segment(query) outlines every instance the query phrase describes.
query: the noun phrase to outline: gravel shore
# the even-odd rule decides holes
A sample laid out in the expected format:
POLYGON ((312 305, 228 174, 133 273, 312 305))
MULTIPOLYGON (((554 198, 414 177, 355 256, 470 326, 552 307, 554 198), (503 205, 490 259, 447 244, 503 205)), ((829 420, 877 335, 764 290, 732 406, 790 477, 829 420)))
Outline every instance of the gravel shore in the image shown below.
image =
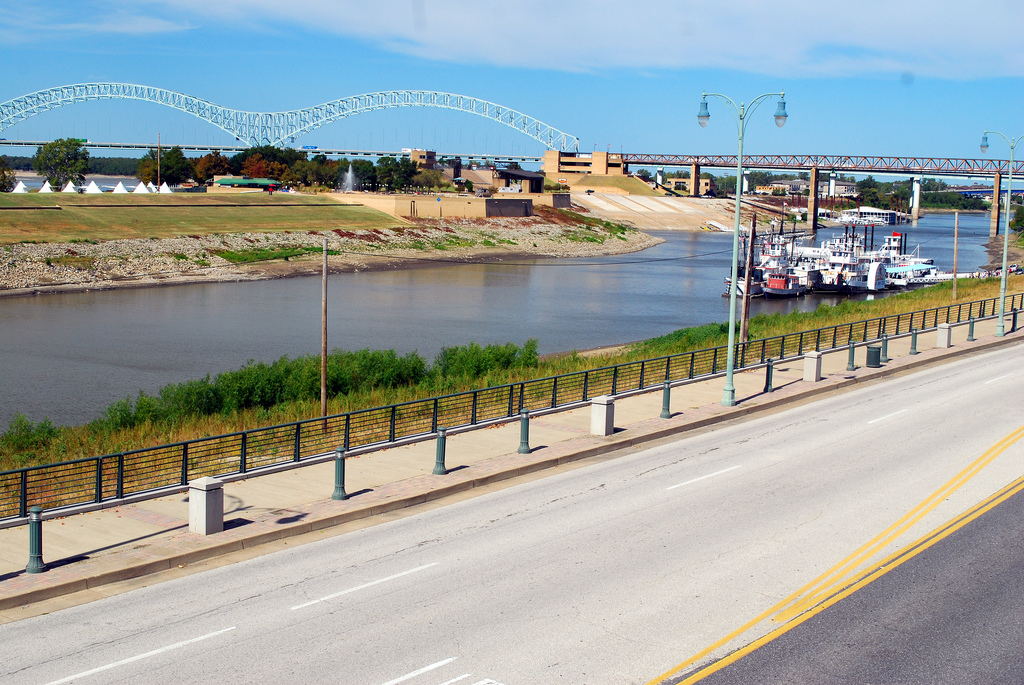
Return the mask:
POLYGON ((330 253, 330 271, 405 268, 434 264, 439 260, 481 262, 518 257, 589 257, 636 252, 663 241, 637 230, 614 230, 536 217, 528 218, 460 219, 415 219, 406 227, 368 231, 326 231, 218 234, 160 239, 130 239, 95 242, 53 243, 22 243, 5 245, 0 253, 0 297, 43 293, 225 281, 260 280, 319 272, 323 239, 327 236, 330 253), (263 248, 270 250, 316 248, 317 252, 281 260, 235 263, 221 256, 225 251, 245 252, 263 248))

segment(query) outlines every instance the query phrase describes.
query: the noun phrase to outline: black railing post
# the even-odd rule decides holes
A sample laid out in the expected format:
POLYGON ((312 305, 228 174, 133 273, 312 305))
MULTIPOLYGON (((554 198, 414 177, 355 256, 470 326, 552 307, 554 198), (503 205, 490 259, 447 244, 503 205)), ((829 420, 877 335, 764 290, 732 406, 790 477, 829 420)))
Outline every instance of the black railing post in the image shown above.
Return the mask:
POLYGON ((439 406, 438 399, 434 398, 432 405, 432 415, 431 432, 437 432, 438 428, 438 420, 439 406))
POLYGON ((617 365, 613 367, 613 373, 611 393, 612 396, 616 396, 617 392, 618 378, 619 366, 617 365))
MULTIPOLYGON (((397 406, 392 405, 390 414, 389 431, 389 442, 394 442, 396 438, 396 428, 397 406)), ((474 400, 475 398, 475 392, 474 394, 474 400)))
POLYGON ((478 414, 478 391, 474 390, 472 398, 471 419, 471 424, 476 426, 478 414))
POLYGON ((717 373, 717 363, 719 347, 714 348, 712 368, 711 373, 713 374, 717 373))
POLYGON ((241 436, 239 467, 239 472, 243 474, 247 472, 248 465, 247 464, 247 441, 248 433, 244 431, 241 436))
POLYGON ((98 503, 102 502, 103 496, 103 483, 102 474, 103 458, 98 456, 96 459, 95 484, 95 496, 94 501, 98 503))
POLYGON ((125 455, 121 453, 117 455, 118 459, 117 474, 117 489, 116 494, 118 499, 124 499, 124 467, 125 455))
POLYGON ((346 452, 351 449, 350 440, 351 414, 345 414, 345 426, 344 433, 343 448, 346 452))
POLYGON ((798 343, 798 351, 797 356, 802 356, 803 352, 804 332, 800 332, 800 335, 798 343))
POLYGON ((816 330, 815 349, 814 351, 820 351, 820 344, 821 330, 820 328, 816 330))
MULTIPOLYGON (((588 399, 589 383, 589 377, 590 373, 589 370, 584 372, 584 377, 582 395, 582 401, 586 401, 588 399)), ((511 416, 511 410, 510 413, 511 416)))
POLYGON ((559 377, 555 376, 552 381, 552 391, 550 407, 554 409, 557 405, 557 392, 558 378, 559 377))
POLYGON ((21 472, 20 482, 19 503, 19 517, 26 517, 28 514, 28 471, 25 470, 21 472))
POLYGON ((639 382, 639 389, 643 389, 645 386, 645 369, 646 361, 641 361, 640 375, 639 382))
POLYGON ((187 442, 182 445, 181 475, 181 485, 188 485, 188 444, 187 442))
POLYGON ((293 462, 299 462, 301 457, 301 424, 297 423, 295 427, 294 449, 293 462))
POLYGON ((690 355, 690 359, 688 375, 688 379, 692 379, 694 377, 694 373, 695 353, 691 351, 690 355))
POLYGON ((519 411, 523 410, 525 406, 525 383, 520 383, 519 402, 519 411))

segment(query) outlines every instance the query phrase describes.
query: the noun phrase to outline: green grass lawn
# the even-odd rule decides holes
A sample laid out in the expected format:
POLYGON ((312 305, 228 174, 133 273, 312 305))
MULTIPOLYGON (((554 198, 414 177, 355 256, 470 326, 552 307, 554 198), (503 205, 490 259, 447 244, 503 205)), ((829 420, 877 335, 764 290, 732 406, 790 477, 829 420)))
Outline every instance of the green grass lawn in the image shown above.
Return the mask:
POLYGON ((207 194, 197 193, 166 195, 89 195, 37 194, 17 195, 0 193, 0 243, 37 242, 60 242, 133 238, 163 238, 183 235, 294 230, 369 230, 400 226, 403 222, 389 215, 364 206, 343 204, 329 197, 292 194, 207 194))

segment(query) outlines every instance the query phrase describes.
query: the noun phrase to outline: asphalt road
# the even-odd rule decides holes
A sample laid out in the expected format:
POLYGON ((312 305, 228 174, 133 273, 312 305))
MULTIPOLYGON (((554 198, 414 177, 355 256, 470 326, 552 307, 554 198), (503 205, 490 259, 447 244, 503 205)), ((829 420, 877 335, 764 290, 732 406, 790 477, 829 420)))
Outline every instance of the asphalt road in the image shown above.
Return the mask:
POLYGON ((887 381, 760 419, 718 427, 701 434, 351 533, 0 627, 0 683, 297 682, 373 685, 643 683, 700 653, 697 665, 735 649, 779 626, 769 618, 827 582, 818 578, 881 533, 884 544, 855 559, 850 568, 866 568, 1024 474, 1024 443, 1014 443, 966 480, 950 480, 1023 422, 1017 395, 1024 345, 887 381), (734 638, 700 654, 710 645, 748 623, 734 638), (905 530, 889 528, 912 511, 905 530), (937 499, 928 497, 952 481, 937 499))
POLYGON ((698 681, 703 685, 775 683, 855 683, 923 685, 938 683, 1024 683, 1024 536, 1024 494, 1017 494, 878 579, 736 662, 698 681))

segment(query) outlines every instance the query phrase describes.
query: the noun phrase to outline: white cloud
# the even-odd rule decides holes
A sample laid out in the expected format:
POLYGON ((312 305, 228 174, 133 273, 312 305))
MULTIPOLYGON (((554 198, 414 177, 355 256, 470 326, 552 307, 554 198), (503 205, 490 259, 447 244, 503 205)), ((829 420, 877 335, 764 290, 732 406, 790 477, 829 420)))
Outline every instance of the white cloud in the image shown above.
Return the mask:
POLYGON ((84 2, 76 5, 73 10, 50 4, 33 3, 15 8, 0 9, 0 43, 21 44, 70 36, 97 35, 145 35, 176 32, 194 28, 194 24, 176 19, 158 17, 117 3, 104 3, 84 2))
POLYGON ((148 0, 153 10, 166 9, 169 15, 213 25, 244 26, 287 34, 297 30, 361 39, 398 53, 458 63, 595 71, 605 68, 720 68, 797 77, 834 76, 908 72, 920 76, 959 78, 1024 75, 1024 51, 1013 29, 1024 21, 1024 4, 1013 0, 995 0, 986 5, 987 13, 955 0, 906 0, 901 3, 879 0, 845 3, 799 0, 778 3, 750 0, 729 3, 686 0, 657 3, 592 0, 585 2, 520 1, 511 3, 455 3, 432 0, 293 0, 284 4, 278 0, 148 0))

